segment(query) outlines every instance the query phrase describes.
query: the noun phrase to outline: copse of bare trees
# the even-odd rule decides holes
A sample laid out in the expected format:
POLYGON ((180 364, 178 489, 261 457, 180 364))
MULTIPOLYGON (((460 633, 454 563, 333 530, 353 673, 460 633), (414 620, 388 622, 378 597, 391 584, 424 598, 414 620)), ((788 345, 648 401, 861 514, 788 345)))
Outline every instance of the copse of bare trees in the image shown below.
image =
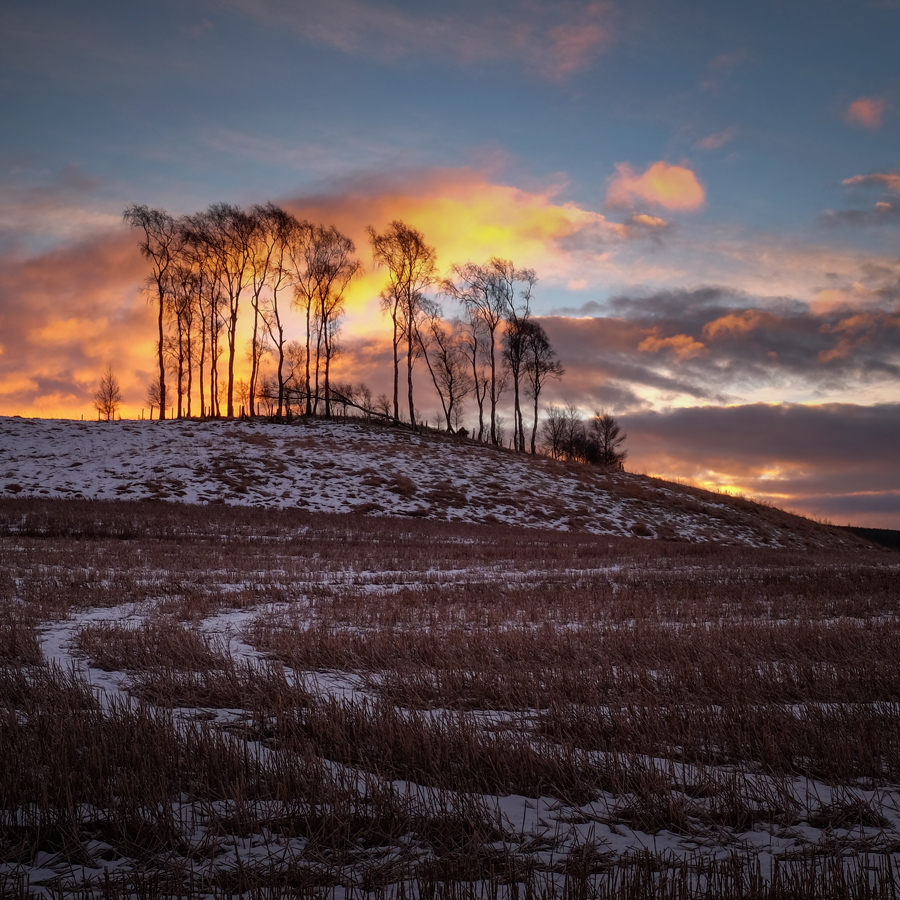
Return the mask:
POLYGON ((422 233, 399 220, 393 220, 384 232, 378 234, 372 226, 367 228, 375 264, 386 269, 389 282, 381 294, 382 309, 390 315, 393 329, 392 343, 393 351, 393 417, 399 422, 399 346, 406 343, 408 400, 410 425, 415 430, 416 420, 413 393, 413 368, 423 346, 420 331, 421 322, 436 308, 425 292, 433 283, 436 264, 436 250, 426 244, 422 233))
POLYGON ((279 418, 290 406, 287 395, 291 390, 308 413, 317 413, 322 401, 326 415, 330 413, 330 368, 335 357, 346 288, 361 269, 352 241, 335 228, 303 222, 271 203, 247 210, 228 204, 214 204, 206 211, 176 219, 163 210, 134 205, 123 213, 126 223, 144 232, 139 248, 153 266, 148 281, 150 298, 157 308, 159 372, 153 405, 164 419, 168 408, 167 375, 172 375, 177 393, 177 416, 191 415, 196 374, 202 415, 222 416, 235 416, 237 383, 235 378, 238 326, 247 299, 253 315, 249 353, 250 377, 241 406, 253 416, 260 389, 261 359, 271 351, 277 360, 274 379, 278 386, 275 410, 279 418), (292 346, 285 333, 283 296, 290 290, 293 305, 306 313, 306 343, 292 346), (220 373, 220 357, 226 353, 224 381, 220 373))
POLYGON ((553 458, 587 463, 614 470, 622 469, 627 453, 623 446, 627 436, 613 415, 605 411, 598 411, 585 422, 575 406, 569 405, 563 407, 550 405, 543 426, 543 436, 547 453, 553 458))
MULTIPOLYGON (((146 398, 162 420, 170 408, 180 417, 193 415, 192 397, 197 389, 202 417, 264 412, 273 416, 352 414, 400 423, 400 359, 404 357, 409 427, 417 429, 422 419, 415 405, 413 372, 421 359, 441 407, 440 420, 449 432, 460 430, 467 401, 474 398, 478 424, 473 436, 497 446, 503 444, 501 401, 507 390, 512 410, 512 448, 521 452, 538 450, 541 396, 548 382, 562 378, 565 371, 541 323, 531 312, 537 273, 500 257, 454 264, 445 278, 437 277, 436 252, 419 230, 398 219, 381 231, 367 227, 373 262, 387 277, 379 298, 392 328, 393 393, 375 398, 365 385, 347 381, 333 384, 332 367, 338 352, 347 291, 362 269, 353 241, 336 228, 301 220, 272 202, 246 209, 220 202, 201 212, 176 219, 163 210, 134 205, 124 211, 125 223, 141 231, 140 250, 151 263, 147 294, 157 310, 157 373, 146 398), (250 308, 248 353, 249 379, 236 381, 239 324, 250 308), (302 334, 291 336, 286 325, 287 305, 300 313, 302 334), (441 296, 457 304, 459 318, 444 318, 441 296), (274 374, 263 363, 268 355, 274 360, 274 374)), ((551 455, 611 467, 622 466, 624 437, 613 416, 600 411, 585 424, 575 408, 550 406, 543 427, 543 445, 551 455)))

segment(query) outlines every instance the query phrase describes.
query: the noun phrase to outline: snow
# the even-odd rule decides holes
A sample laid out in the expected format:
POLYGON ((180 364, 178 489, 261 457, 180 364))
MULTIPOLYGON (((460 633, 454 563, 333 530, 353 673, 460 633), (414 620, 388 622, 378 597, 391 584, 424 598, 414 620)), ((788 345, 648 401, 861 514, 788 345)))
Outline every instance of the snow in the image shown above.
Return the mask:
POLYGON ((576 527, 600 535, 632 536, 636 531, 688 540, 774 546, 796 542, 796 536, 763 517, 742 513, 714 495, 690 494, 690 503, 680 503, 688 489, 626 474, 605 474, 589 467, 575 467, 464 441, 349 421, 298 420, 293 425, 253 421, 120 421, 107 423, 0 417, 0 495, 137 500, 146 499, 304 509, 323 512, 363 511, 373 515, 415 516, 465 522, 491 522, 566 530, 576 527))
MULTIPOLYGON (((156 499, 343 512, 374 505, 370 515, 417 515, 469 522, 499 521, 520 526, 567 529, 577 517, 585 530, 598 534, 631 535, 635 524, 667 522, 681 538, 706 541, 714 530, 721 540, 751 545, 791 543, 791 535, 746 517, 717 518, 714 499, 691 510, 666 505, 678 486, 655 487, 650 500, 631 497, 620 485, 631 476, 577 475, 565 467, 483 447, 344 422, 311 421, 291 426, 249 422, 100 423, 0 418, 0 493, 10 496, 156 499)), ((887 820, 884 827, 820 828, 797 816, 791 825, 763 821, 746 830, 705 826, 698 820, 684 834, 662 829, 652 834, 631 826, 625 811, 632 796, 602 793, 580 806, 552 797, 464 795, 323 760, 329 771, 357 789, 361 802, 377 787, 422 810, 476 806, 499 827, 493 849, 533 864, 550 883, 559 884, 562 862, 586 846, 608 863, 626 866, 648 851, 659 859, 693 864, 738 853, 750 856, 767 878, 774 867, 799 855, 845 853, 850 869, 886 859, 900 866, 900 785, 831 785, 809 778, 780 778, 721 765, 715 773, 737 778, 754 797, 780 794, 808 816, 839 798, 873 805, 887 820)), ((210 878, 254 866, 278 871, 304 857, 305 840, 268 832, 223 834, 208 827, 211 811, 226 821, 232 811, 227 800, 204 805, 185 797, 173 802, 188 845, 168 861, 173 870, 210 878)), ((571 582, 620 574, 624 566, 548 570, 535 559, 518 568, 478 566, 414 571, 346 568, 314 574, 315 585, 378 596, 407 587, 468 582, 529 585, 553 573, 571 582)), ((160 612, 152 603, 125 603, 72 610, 67 618, 40 625, 40 645, 46 664, 73 671, 89 682, 104 708, 132 702, 131 673, 94 668, 74 646, 79 630, 107 621, 139 628, 160 612)), ((28 862, 0 862, 0 875, 23 875, 36 895, 51 896, 140 868, 144 861, 116 856, 102 840, 91 840, 83 845, 84 857, 77 865, 61 853, 36 852, 28 862)), ((271 659, 250 642, 255 618, 313 623, 317 611, 303 594, 283 602, 226 608, 186 624, 237 661, 264 668, 271 659)), ((322 699, 359 706, 377 698, 378 674, 339 670, 285 671, 286 678, 322 699)), ((538 710, 429 710, 418 715, 461 717, 482 729, 523 728, 538 710)), ((261 572, 207 572, 222 596, 258 585, 299 586, 276 566, 261 572)), ((412 833, 371 851, 364 863, 418 865, 434 852, 412 833)), ((175 708, 177 728, 204 716, 239 742, 246 709, 175 708)), ((701 783, 711 770, 648 757, 632 763, 671 773, 681 787, 701 783)), ((265 762, 275 753, 261 742, 247 739, 253 757, 265 762)), ((341 872, 346 882, 359 877, 361 865, 341 872)), ((272 819, 283 811, 273 802, 272 819)))

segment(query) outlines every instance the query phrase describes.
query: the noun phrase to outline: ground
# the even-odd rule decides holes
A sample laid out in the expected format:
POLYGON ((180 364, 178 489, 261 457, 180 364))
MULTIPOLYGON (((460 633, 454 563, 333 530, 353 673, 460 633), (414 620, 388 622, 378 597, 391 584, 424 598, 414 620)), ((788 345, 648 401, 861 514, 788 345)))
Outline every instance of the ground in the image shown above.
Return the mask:
MULTIPOLYGON (((465 519, 470 514, 410 517, 214 504, 19 498, 0 500, 0 742, 4 755, 0 892, 17 896, 437 896, 722 897, 891 897, 900 874, 900 615, 900 556, 860 545, 814 547, 808 535, 781 548, 615 535, 465 519)), ((248 470, 262 440, 278 440, 263 429, 230 425, 248 470)), ((196 472, 198 459, 172 437, 168 461, 196 472)), ((517 457, 491 453, 498 480, 517 457)), ((94 448, 82 467, 109 467, 94 448)), ((25 455, 9 463, 24 483, 25 455)), ((371 468, 393 479, 386 456, 371 468)), ((158 435, 204 429, 184 424, 158 435)), ((415 494, 426 491, 423 461, 415 494)))

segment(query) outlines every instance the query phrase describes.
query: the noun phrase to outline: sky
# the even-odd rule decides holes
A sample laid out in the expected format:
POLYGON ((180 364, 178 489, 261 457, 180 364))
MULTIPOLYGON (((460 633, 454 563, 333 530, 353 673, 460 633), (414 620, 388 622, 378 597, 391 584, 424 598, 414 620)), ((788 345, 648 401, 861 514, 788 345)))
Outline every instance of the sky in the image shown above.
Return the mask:
MULTIPOLYGON (((405 0, 164 0, 149 4, 62 0, 0 1, 0 415, 91 416, 93 391, 108 364, 124 387, 123 415, 139 416, 154 365, 154 318, 141 287, 149 271, 121 214, 133 202, 188 215, 215 203, 277 203, 305 218, 336 226, 354 239, 366 272, 351 288, 342 341, 341 371, 380 392, 389 386, 390 333, 376 302, 384 277, 372 264, 365 229, 399 218, 419 229, 437 251, 439 268, 499 256, 538 273, 533 306, 553 341, 567 375, 547 388, 546 401, 614 412, 628 432, 629 469, 747 495, 839 524, 900 528, 900 61, 900 0, 800 0, 729 4, 702 0, 409 2, 405 0)), ((422 382, 417 399, 425 412, 438 407, 422 382)))

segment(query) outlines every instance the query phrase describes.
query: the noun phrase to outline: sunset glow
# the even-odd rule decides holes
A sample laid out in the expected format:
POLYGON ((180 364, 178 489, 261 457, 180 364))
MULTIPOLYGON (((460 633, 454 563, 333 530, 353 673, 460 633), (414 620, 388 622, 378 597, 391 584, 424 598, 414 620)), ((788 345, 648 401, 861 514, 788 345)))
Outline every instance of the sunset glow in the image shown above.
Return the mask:
MULTIPOLYGON (((16 0, 6 5, 0 48, 4 78, 0 171, 0 415, 94 417, 93 390, 108 364, 124 391, 123 417, 147 416, 156 359, 155 309, 136 235, 121 222, 125 207, 140 203, 184 217, 224 201, 245 208, 271 201, 301 219, 336 227, 353 240, 363 270, 347 289, 334 377, 367 384, 375 396, 390 389, 391 329, 378 304, 386 273, 373 263, 367 231, 402 219, 436 249, 439 279, 455 264, 501 258, 536 271, 533 308, 567 371, 541 401, 613 411, 627 429, 630 467, 758 497, 835 521, 900 528, 900 479, 893 449, 900 445, 900 124, 894 40, 900 25, 897 4, 818 9, 814 24, 774 3, 739 10, 707 0, 681 5, 604 2, 415 4, 401 0, 235 0, 79 11, 55 0, 40 6, 16 0)), ((249 378, 250 298, 242 295, 235 378, 249 378)), ((423 417, 433 418, 440 406, 420 361, 414 386, 423 417)), ((285 310, 287 339, 299 339, 304 325, 299 310, 285 310)), ((430 292, 448 320, 461 311, 435 288, 430 292)))

